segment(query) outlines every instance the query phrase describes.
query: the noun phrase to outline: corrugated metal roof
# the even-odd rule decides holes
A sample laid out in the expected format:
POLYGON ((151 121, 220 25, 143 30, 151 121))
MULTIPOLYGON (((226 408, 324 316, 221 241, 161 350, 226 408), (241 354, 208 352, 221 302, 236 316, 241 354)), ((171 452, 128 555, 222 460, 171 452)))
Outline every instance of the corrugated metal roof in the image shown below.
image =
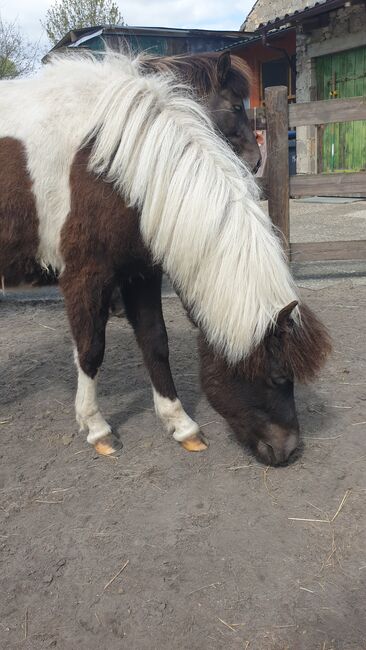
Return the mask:
POLYGON ((273 20, 277 17, 281 17, 303 9, 308 6, 312 6, 316 0, 256 0, 251 10, 247 16, 241 28, 244 31, 254 31, 261 25, 273 20))
POLYGON ((258 36, 249 32, 235 31, 203 30, 204 29, 180 29, 159 27, 129 26, 117 26, 113 27, 100 25, 86 28, 72 30, 65 35, 54 47, 51 51, 66 47, 70 47, 78 42, 80 44, 84 39, 87 40, 98 32, 98 36, 117 36, 130 38, 142 36, 149 36, 155 38, 201 39, 206 40, 224 40, 228 47, 234 47, 244 43, 253 38, 258 36))
MULTIPOLYGON (((260 22, 253 31, 268 31, 280 28, 286 25, 301 22, 307 18, 313 16, 339 8, 347 4, 347 0, 320 0, 312 1, 308 0, 305 4, 299 8, 277 16, 267 21, 260 22)), ((266 5, 267 10, 270 6, 269 0, 257 0, 257 1, 242 27, 244 30, 248 24, 250 27, 253 23, 251 17, 254 12, 260 10, 261 6, 261 1, 266 5)), ((289 7, 293 7, 297 3, 292 0, 288 3, 289 7)), ((273 11, 273 3, 269 12, 273 11)))

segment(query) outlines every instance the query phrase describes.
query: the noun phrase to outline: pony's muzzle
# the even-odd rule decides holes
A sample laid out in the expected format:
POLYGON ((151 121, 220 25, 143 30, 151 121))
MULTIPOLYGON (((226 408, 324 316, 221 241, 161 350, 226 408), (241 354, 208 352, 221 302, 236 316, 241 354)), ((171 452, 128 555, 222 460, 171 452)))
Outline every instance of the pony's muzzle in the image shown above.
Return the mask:
POLYGON ((262 462, 274 466, 283 464, 288 462, 298 447, 299 445, 299 434, 296 432, 292 432, 287 434, 282 444, 275 440, 271 440, 271 442, 261 440, 258 442, 257 449, 258 454, 262 462))

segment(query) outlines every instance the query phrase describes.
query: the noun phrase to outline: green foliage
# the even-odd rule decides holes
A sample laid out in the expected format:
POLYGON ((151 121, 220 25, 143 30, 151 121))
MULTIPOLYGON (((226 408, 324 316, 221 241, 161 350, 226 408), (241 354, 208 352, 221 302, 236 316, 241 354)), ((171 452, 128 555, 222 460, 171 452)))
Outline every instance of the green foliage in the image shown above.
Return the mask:
POLYGON ((0 17, 0 79, 13 78, 31 72, 35 65, 38 53, 38 47, 28 42, 22 34, 16 22, 4 22, 0 17))
POLYGON ((4 57, 0 56, 0 79, 7 78, 13 78, 17 76, 18 74, 16 66, 13 61, 10 60, 4 57))
POLYGON ((78 29, 100 25, 124 25, 123 18, 117 4, 112 0, 59 0, 54 3, 46 13, 46 19, 43 25, 46 30, 48 37, 53 46, 60 41, 65 34, 74 29, 78 29))

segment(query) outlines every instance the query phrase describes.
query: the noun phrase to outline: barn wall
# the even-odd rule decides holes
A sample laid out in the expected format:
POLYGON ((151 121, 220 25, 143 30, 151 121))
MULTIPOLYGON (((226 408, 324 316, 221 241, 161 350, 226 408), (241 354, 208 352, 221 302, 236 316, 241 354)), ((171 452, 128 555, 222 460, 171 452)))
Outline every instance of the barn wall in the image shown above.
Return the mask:
MULTIPOLYGON (((260 42, 249 44, 243 49, 235 48, 235 54, 243 58, 251 68, 253 77, 250 98, 251 107, 257 107, 261 105, 260 91, 261 79, 261 63, 274 60, 279 59, 284 57, 284 53, 266 46, 260 42)), ((290 57, 296 53, 296 39, 295 30, 292 30, 279 37, 271 38, 270 44, 277 48, 281 48, 285 50, 290 57)))

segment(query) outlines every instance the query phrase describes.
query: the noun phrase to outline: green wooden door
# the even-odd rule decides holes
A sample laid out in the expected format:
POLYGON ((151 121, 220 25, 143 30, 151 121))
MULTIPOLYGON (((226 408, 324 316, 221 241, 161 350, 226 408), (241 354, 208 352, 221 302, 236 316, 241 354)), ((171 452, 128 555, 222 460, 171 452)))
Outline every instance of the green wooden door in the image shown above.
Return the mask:
MULTIPOLYGON (((366 96, 366 46, 356 49, 316 58, 317 99, 347 98, 359 96, 366 96)), ((354 122, 329 124, 324 127, 322 139, 322 160, 321 164, 323 172, 352 171, 366 170, 366 121, 354 122)))

